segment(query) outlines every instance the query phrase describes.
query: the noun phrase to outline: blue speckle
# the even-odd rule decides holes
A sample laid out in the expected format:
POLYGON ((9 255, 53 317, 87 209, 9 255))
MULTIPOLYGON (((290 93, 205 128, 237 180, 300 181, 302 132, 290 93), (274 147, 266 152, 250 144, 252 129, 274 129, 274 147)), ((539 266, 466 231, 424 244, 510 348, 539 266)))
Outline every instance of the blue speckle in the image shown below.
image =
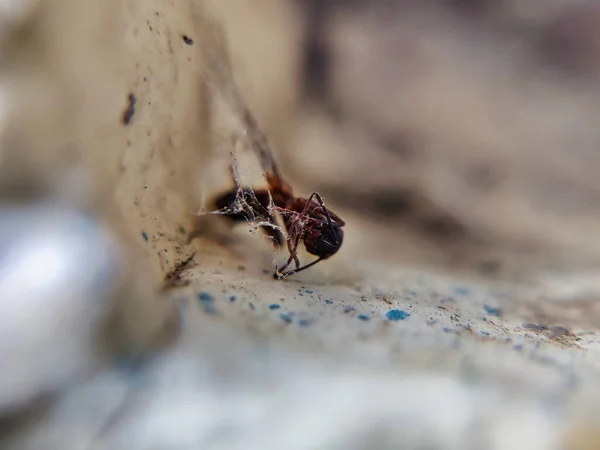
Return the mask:
POLYGON ((216 312, 213 301, 214 301, 214 296, 211 294, 207 292, 201 292, 197 294, 197 296, 206 314, 215 314, 216 312))
POLYGON ((484 305, 484 309, 486 312, 487 313, 494 316, 501 316, 501 312, 500 308, 493 307, 486 305, 484 305))
POLYGON ((333 301, 329 299, 326 299, 325 302, 327 304, 333 304, 333 301))
POLYGON ((418 293, 414 291, 410 291, 409 294, 412 296, 416 296, 417 294, 418 293))
POLYGON ((268 306, 270 310, 275 310, 280 308, 280 305, 278 304, 272 304, 268 306))
POLYGON ((287 323, 292 323, 292 317, 290 315, 286 314, 281 314, 280 316, 281 320, 282 320, 287 323))
POLYGON ((198 295, 199 300, 204 301, 212 301, 214 300, 214 296, 211 294, 207 292, 199 292, 198 295))
POLYGON ((353 306, 349 305, 345 307, 344 308, 343 312, 346 313, 356 310, 355 309, 353 306))
POLYGON ((480 331, 480 335, 485 336, 489 336, 490 334, 489 332, 482 330, 480 331))
POLYGON ((450 297, 446 297, 441 299, 441 303, 452 302, 456 301, 455 300, 454 298, 450 297))
POLYGON ((251 302, 249 304, 250 309, 254 310, 256 309, 255 305, 251 302))
POLYGON ((404 320, 410 316, 410 314, 405 311, 401 310, 391 310, 386 314, 386 318, 390 320, 395 321, 404 320))
POLYGON ((297 294, 300 296, 304 296, 304 294, 300 292, 297 294))
POLYGON ((233 295, 229 297, 229 301, 231 302, 235 302, 236 301, 236 297, 237 296, 233 295))
POLYGON ((470 291, 468 288, 462 287, 458 287, 454 289, 455 294, 464 296, 469 295, 470 291))
POLYGON ((371 318, 367 315, 358 315, 357 318, 363 321, 369 321, 370 319, 371 318))
POLYGON ((147 243, 149 239, 149 238, 146 232, 144 230, 141 234, 143 238, 147 243))
POLYGON ((431 318, 427 321, 427 325, 431 326, 436 324, 437 322, 437 320, 433 318, 431 318))
POLYGON ((301 327, 307 327, 313 322, 309 319, 301 319, 298 321, 298 325, 301 327))
POLYGON ((523 349, 523 345, 521 344, 515 344, 513 348, 518 351, 522 350, 523 349))
POLYGON ((312 294, 313 292, 313 290, 309 289, 306 290, 306 291, 308 294, 312 294))

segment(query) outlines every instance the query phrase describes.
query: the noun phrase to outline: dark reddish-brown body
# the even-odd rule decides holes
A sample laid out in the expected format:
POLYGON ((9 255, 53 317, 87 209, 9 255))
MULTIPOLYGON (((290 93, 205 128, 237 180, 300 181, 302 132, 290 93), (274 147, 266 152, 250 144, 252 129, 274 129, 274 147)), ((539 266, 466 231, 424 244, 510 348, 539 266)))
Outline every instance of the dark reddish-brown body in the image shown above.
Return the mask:
POLYGON ((308 199, 294 196, 291 186, 274 173, 268 173, 266 178, 270 189, 257 190, 236 188, 220 196, 216 201, 216 207, 233 221, 265 220, 271 223, 276 223, 272 211, 276 212, 281 216, 287 235, 287 240, 278 229, 270 226, 261 226, 262 230, 273 239, 279 247, 286 241, 290 256, 285 265, 277 269, 275 276, 282 277, 303 270, 336 253, 339 249, 343 241, 343 231, 344 221, 326 208, 321 197, 316 193, 312 193, 308 199), (306 251, 318 257, 318 259, 302 267, 297 255, 300 242, 304 242, 306 251), (246 208, 235 207, 235 203, 239 201, 240 194, 242 195, 246 208), (296 264, 296 269, 280 273, 293 262, 296 264))

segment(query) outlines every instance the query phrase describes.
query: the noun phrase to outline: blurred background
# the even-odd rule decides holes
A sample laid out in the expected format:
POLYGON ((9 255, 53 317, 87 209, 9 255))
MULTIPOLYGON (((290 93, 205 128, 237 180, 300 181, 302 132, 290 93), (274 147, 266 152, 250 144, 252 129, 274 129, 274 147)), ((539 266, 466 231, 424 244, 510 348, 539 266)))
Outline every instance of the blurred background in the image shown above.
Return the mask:
POLYGON ((6 0, 0 4, 0 353, 0 448, 23 449, 276 449, 492 448, 515 449, 598 448, 597 405, 600 394, 599 277, 600 185, 596 173, 600 165, 600 6, 585 0, 325 0, 84 0, 6 0), (240 170, 261 175, 257 162, 232 145, 231 137, 245 134, 236 112, 202 77, 210 69, 202 55, 213 45, 212 22, 223 24, 236 82, 266 136, 284 175, 300 197, 317 191, 346 223, 343 249, 331 259, 283 282, 271 278, 275 257, 266 240, 242 225, 233 229, 217 217, 197 218, 212 196, 232 187, 229 175, 230 151, 240 151, 240 170))

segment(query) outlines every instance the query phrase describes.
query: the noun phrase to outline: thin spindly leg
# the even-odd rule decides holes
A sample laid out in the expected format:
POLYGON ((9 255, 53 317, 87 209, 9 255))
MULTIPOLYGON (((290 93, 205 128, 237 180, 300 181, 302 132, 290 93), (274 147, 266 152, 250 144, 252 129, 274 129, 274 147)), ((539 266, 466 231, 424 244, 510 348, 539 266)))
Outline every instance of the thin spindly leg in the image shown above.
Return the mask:
POLYGON ((310 195, 307 202, 307 206, 311 201, 313 197, 316 198, 317 201, 320 207, 321 207, 330 227, 333 226, 333 225, 329 212, 325 206, 322 197, 316 192, 314 192, 310 194, 310 195))
POLYGON ((292 239, 287 240, 288 251, 290 255, 286 263, 283 267, 276 269, 279 271, 286 269, 290 265, 293 260, 298 268, 300 264, 297 254, 297 249, 299 245, 300 237, 299 233, 294 237, 294 241, 292 244, 292 239))
POLYGON ((300 263, 299 259, 297 255, 298 251, 298 249, 301 239, 301 235, 302 234, 298 233, 293 245, 292 254, 296 267, 296 268, 300 268, 300 263))

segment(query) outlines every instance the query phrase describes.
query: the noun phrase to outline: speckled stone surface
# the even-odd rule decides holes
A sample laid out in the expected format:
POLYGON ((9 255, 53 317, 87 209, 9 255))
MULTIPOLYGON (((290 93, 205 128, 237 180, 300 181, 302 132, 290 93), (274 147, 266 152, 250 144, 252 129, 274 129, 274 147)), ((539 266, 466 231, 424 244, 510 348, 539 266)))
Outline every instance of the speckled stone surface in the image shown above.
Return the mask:
POLYGON ((315 282, 310 275, 291 277, 283 281, 273 280, 270 272, 259 275, 249 274, 243 266, 223 263, 217 249, 215 254, 203 253, 196 266, 181 275, 192 284, 173 293, 185 306, 184 318, 192 324, 201 316, 208 315, 205 319, 231 323, 279 342, 299 343, 315 351, 329 353, 334 357, 346 357, 356 362, 403 365, 410 361, 418 361, 422 368, 451 370, 470 379, 515 378, 521 388, 544 392, 553 397, 565 396, 587 384, 594 388, 600 379, 600 345, 595 330, 558 324, 554 321, 539 322, 522 304, 521 291, 408 268, 378 266, 374 263, 363 263, 363 269, 372 274, 368 282, 338 285, 315 282))

